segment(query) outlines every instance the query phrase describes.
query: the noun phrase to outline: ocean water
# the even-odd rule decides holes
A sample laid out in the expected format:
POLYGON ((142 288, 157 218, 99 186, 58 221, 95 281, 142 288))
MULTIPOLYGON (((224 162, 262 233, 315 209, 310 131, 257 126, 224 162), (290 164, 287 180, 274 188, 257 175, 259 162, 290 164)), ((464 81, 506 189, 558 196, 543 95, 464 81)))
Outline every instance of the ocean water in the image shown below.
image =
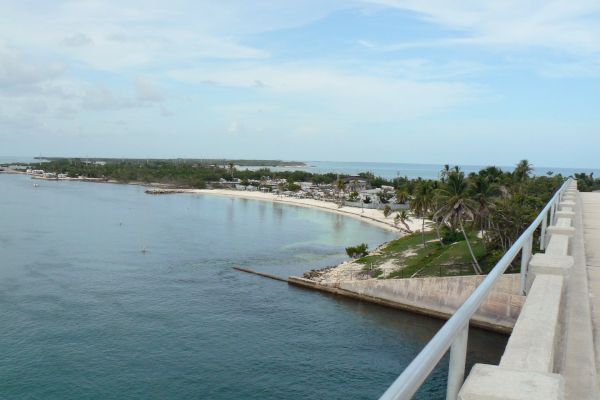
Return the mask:
MULTIPOLYGON (((312 268, 334 264, 344 259, 344 246, 365 241, 372 246, 394 237, 389 233, 356 220, 322 211, 256 201, 207 196, 179 195, 151 196, 143 193, 143 187, 92 183, 39 181, 35 188, 27 175, 0 175, 0 352, 0 399, 376 399, 440 327, 441 321, 290 286, 284 283, 232 270, 237 265, 286 277, 312 268)), ((506 337, 474 329, 469 335, 469 362, 498 362, 506 337)), ((425 399, 443 398, 447 366, 443 362, 416 398, 425 399)))
MULTIPOLYGON (((322 161, 306 161, 307 166, 298 168, 282 167, 275 167, 270 169, 277 171, 290 170, 301 170, 313 173, 336 173, 348 175, 355 175, 361 172, 371 172, 375 175, 390 179, 398 177, 406 177, 412 179, 418 178, 429 179, 439 179, 443 165, 435 164, 386 163, 376 162, 344 162, 322 161)), ((554 167, 534 166, 534 175, 545 175, 549 172, 556 174, 560 173, 564 176, 569 176, 579 172, 589 173, 593 172, 595 176, 600 176, 600 169, 596 168, 562 168, 554 167)), ((487 166, 467 165, 460 165, 461 169, 467 174, 473 172, 477 172, 487 166)), ((505 171, 512 171, 515 166, 498 166, 505 171)))
MULTIPOLYGON (((385 163, 379 162, 349 162, 327 161, 305 161, 306 167, 269 167, 274 171, 281 171, 300 170, 315 173, 337 173, 345 175, 355 175, 361 172, 371 172, 375 175, 390 179, 398 177, 406 177, 412 179, 420 178, 427 179, 439 179, 441 170, 444 166, 440 164, 385 163)), ((596 177, 600 177, 600 168, 575 168, 553 167, 540 166, 534 165, 533 175, 543 176, 550 172, 554 174, 561 174, 564 176, 571 176, 577 173, 593 173, 596 177)), ((0 156, 0 164, 20 161, 21 162, 40 162, 29 156, 16 157, 0 156)), ((482 165, 460 165, 461 169, 467 174, 473 172, 477 172, 486 167, 482 165)), ((506 171, 513 171, 514 166, 497 166, 506 171)), ((265 167, 237 167, 240 169, 246 169, 255 170, 265 167)))

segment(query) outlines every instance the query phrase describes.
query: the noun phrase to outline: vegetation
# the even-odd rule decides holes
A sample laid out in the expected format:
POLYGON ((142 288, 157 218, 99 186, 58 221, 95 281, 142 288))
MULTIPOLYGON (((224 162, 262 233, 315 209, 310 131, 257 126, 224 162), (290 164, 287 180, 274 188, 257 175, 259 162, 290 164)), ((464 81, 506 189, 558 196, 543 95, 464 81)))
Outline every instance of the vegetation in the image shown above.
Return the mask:
MULTIPOLYGON (((425 232, 425 238, 428 246, 423 247, 421 233, 415 233, 392 241, 378 251, 357 259, 357 263, 363 264, 366 271, 381 270, 381 265, 394 263, 398 268, 386 277, 391 278, 406 278, 420 276, 446 276, 470 274, 472 270, 471 256, 464 240, 452 243, 448 243, 444 246, 437 239, 436 232, 425 232)), ((480 263, 484 272, 489 271, 498 259, 493 253, 489 253, 480 239, 472 235, 470 238, 474 252, 480 263)))
MULTIPOLYGON (((518 164, 513 172, 506 172, 496 167, 488 167, 478 172, 467 175, 458 167, 444 166, 439 181, 417 179, 413 180, 399 179, 396 183, 397 191, 406 191, 412 214, 422 220, 422 228, 419 232, 393 242, 377 252, 361 258, 357 262, 367 264, 371 270, 386 263, 394 263, 398 269, 388 277, 419 275, 450 275, 460 273, 485 273, 514 242, 535 218, 564 180, 560 175, 535 177, 531 175, 533 168, 526 159, 518 164), (432 221, 431 231, 425 232, 427 219, 432 221)), ((600 182, 587 175, 587 188, 594 188, 600 182)), ((402 217, 398 213, 393 220, 397 226, 401 223, 402 217)))
MULTIPOLYGON (((126 162, 135 163, 151 163, 165 161, 171 161, 179 163, 192 164, 198 164, 210 166, 226 166, 259 167, 291 167, 306 166, 305 162, 293 161, 271 160, 255 160, 233 159, 177 159, 173 160, 155 159, 133 159, 111 158, 86 158, 85 161, 95 162, 118 163, 126 162)), ((63 157, 35 157, 35 159, 42 161, 46 160, 51 161, 59 161, 67 159, 63 157)))
MULTIPOLYGON (((366 181, 367 187, 376 188, 384 185, 393 187, 397 204, 408 204, 413 215, 421 219, 421 230, 416 236, 420 241, 419 258, 428 265, 426 260, 448 257, 443 255, 458 252, 457 259, 467 263, 475 273, 483 273, 486 269, 483 260, 489 259, 491 254, 499 254, 507 250, 537 215, 564 180, 562 175, 532 176, 532 165, 523 159, 511 173, 492 166, 467 175, 457 167, 445 165, 438 180, 411 179, 400 177, 390 180, 375 176, 370 171, 358 174, 366 181), (462 259, 462 253, 455 249, 464 249, 469 257, 468 263, 462 259), (427 228, 434 228, 429 232, 425 232, 427 228)), ((336 201, 342 206, 348 193, 351 199, 358 199, 357 189, 344 187, 345 178, 332 173, 316 174, 303 171, 271 171, 268 167, 251 170, 238 167, 247 163, 240 160, 124 160, 108 159, 88 160, 64 158, 41 162, 33 167, 50 172, 65 173, 72 177, 79 176, 108 179, 124 182, 161 183, 177 187, 191 187, 200 188, 210 185, 217 185, 220 180, 238 179, 246 185, 251 181, 264 183, 267 177, 283 181, 277 188, 294 191, 301 190, 297 182, 310 181, 316 184, 330 184, 337 195, 336 201)), ((600 190, 600 180, 585 174, 576 174, 581 190, 600 190)), ((408 214, 404 210, 393 217, 395 225, 409 233, 408 214)), ((389 193, 379 197, 386 205, 385 212, 389 217, 392 213, 389 203, 391 197, 389 193)), ((362 203, 369 204, 374 200, 366 195, 362 203)), ((362 256, 361 251, 350 251, 355 256, 362 256)), ((270 162, 281 166, 281 162, 270 162)))
POLYGON ((387 217, 392 214, 393 211, 391 207, 387 204, 386 203, 383 209, 383 214, 386 218, 387 217))
POLYGON ((596 191, 600 190, 600 178, 594 178, 593 173, 588 174, 582 173, 575 173, 575 177, 578 181, 578 190, 585 192, 596 191))
POLYGON ((354 246, 350 246, 345 249, 348 256, 352 258, 357 258, 366 256, 368 253, 368 245, 364 243, 354 246))
MULTIPOLYGON (((221 179, 230 180, 235 177, 246 183, 250 180, 255 180, 259 181, 266 176, 276 179, 286 179, 289 183, 311 181, 317 184, 321 183, 332 184, 337 179, 337 175, 332 173, 324 174, 315 174, 303 171, 282 171, 274 172, 267 168, 261 168, 253 170, 243 169, 234 167, 241 164, 241 160, 222 160, 213 164, 203 160, 175 160, 105 159, 94 159, 60 158, 38 163, 32 166, 37 169, 42 169, 47 172, 64 173, 72 177, 82 176, 88 178, 100 178, 114 180, 125 183, 133 182, 166 184, 180 188, 203 188, 212 182, 217 182, 221 179)), ((289 190, 299 190, 299 187, 293 186, 289 190)), ((253 165, 262 161, 253 161, 253 165)))

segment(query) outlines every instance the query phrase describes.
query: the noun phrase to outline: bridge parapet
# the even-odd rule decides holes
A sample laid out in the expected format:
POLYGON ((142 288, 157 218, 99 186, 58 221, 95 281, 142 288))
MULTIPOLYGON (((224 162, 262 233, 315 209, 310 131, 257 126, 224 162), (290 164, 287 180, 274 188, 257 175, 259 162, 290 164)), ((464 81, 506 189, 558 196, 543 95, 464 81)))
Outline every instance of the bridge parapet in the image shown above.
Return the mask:
POLYGON ((565 385, 563 376, 555 372, 556 346, 560 336, 561 305, 573 262, 569 244, 573 226, 571 213, 577 212, 577 183, 572 179, 568 179, 552 198, 537 217, 508 250, 473 293, 444 325, 382 396, 380 400, 410 399, 450 348, 450 356, 446 400, 519 400, 523 399, 538 400, 563 399, 565 385), (469 321, 519 253, 521 261, 520 294, 529 293, 502 360, 499 366, 475 364, 463 386, 469 321), (540 248, 544 253, 532 256, 534 234, 540 228, 540 248))
POLYGON ((564 302, 566 282, 570 275, 574 262, 569 243, 575 232, 573 225, 576 207, 577 193, 575 186, 571 186, 560 196, 559 209, 553 209, 550 224, 542 235, 543 244, 548 233, 550 237, 544 253, 535 254, 529 262, 527 276, 528 295, 499 365, 495 366, 479 364, 475 365, 461 389, 458 398, 462 400, 528 400, 564 399, 565 384, 563 376, 557 372, 555 362, 557 348, 560 344, 561 320, 561 307, 564 302))

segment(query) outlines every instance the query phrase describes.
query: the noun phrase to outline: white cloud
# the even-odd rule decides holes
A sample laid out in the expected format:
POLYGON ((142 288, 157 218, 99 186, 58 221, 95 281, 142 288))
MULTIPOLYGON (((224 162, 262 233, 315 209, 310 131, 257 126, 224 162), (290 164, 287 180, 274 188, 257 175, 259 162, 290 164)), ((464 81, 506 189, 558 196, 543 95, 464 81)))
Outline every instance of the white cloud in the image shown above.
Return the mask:
POLYGON ((93 41, 87 36, 81 33, 76 33, 76 34, 69 36, 65 37, 62 42, 64 44, 67 46, 74 47, 79 47, 93 44, 93 41))
POLYGON ((133 100, 114 92, 114 91, 104 86, 96 86, 85 89, 81 95, 81 106, 85 109, 98 111, 133 108, 138 105, 133 100))
POLYGON ((210 82, 217 85, 244 88, 256 88, 256 81, 263 82, 259 89, 284 98, 301 99, 307 95, 314 107, 318 107, 320 111, 327 110, 343 115, 357 117, 368 120, 415 118, 462 104, 473 99, 481 93, 480 88, 460 83, 438 82, 425 82, 403 79, 382 74, 378 76, 350 73, 331 68, 300 65, 263 66, 246 64, 219 68, 200 68, 173 70, 169 74, 172 78, 188 83, 201 85, 210 82))
POLYGON ((227 130, 228 133, 234 135, 240 133, 241 129, 242 131, 242 126, 239 120, 234 120, 230 122, 230 123, 227 130))
POLYGON ((165 97, 160 89, 152 82, 146 78, 142 77, 138 77, 135 82, 135 87, 136 91, 137 99, 142 102, 162 102, 165 97))
POLYGON ((13 49, 7 47, 3 47, 0 42, 0 89, 4 91, 10 91, 21 92, 31 90, 37 86, 57 78, 63 75, 65 68, 63 64, 54 62, 47 62, 27 59, 22 53, 13 49))
POLYGON ((453 36, 427 41, 409 41, 390 46, 389 50, 399 50, 414 47, 469 45, 522 47, 527 48, 532 46, 563 51, 569 53, 598 53, 600 49, 600 25, 594 20, 600 11, 600 3, 592 0, 563 0, 541 1, 504 0, 482 1, 473 0, 459 1, 436 0, 430 1, 406 0, 373 0, 371 2, 414 12, 433 24, 441 25, 454 31, 453 36))

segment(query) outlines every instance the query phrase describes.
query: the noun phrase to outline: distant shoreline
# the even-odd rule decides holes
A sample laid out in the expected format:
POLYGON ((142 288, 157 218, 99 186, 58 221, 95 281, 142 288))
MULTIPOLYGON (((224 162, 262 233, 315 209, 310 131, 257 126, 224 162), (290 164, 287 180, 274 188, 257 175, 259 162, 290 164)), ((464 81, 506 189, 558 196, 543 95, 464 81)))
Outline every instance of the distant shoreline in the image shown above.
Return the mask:
MULTIPOLYGON (((201 189, 173 188, 172 186, 158 183, 130 182, 121 182, 114 180, 99 178, 62 178, 58 179, 39 176, 32 176, 32 179, 50 181, 63 181, 120 184, 142 186, 152 189, 161 189, 162 194, 185 194, 208 195, 263 201, 317 209, 357 219, 369 224, 402 235, 406 234, 403 230, 394 225, 394 212, 387 217, 384 216, 382 210, 352 207, 344 206, 340 208, 336 203, 320 200, 282 196, 255 191, 246 191, 226 189, 201 189)), ((410 219, 406 221, 411 230, 415 231, 421 228, 421 221, 410 219)), ((27 175, 24 171, 4 169, 1 173, 27 175)))

